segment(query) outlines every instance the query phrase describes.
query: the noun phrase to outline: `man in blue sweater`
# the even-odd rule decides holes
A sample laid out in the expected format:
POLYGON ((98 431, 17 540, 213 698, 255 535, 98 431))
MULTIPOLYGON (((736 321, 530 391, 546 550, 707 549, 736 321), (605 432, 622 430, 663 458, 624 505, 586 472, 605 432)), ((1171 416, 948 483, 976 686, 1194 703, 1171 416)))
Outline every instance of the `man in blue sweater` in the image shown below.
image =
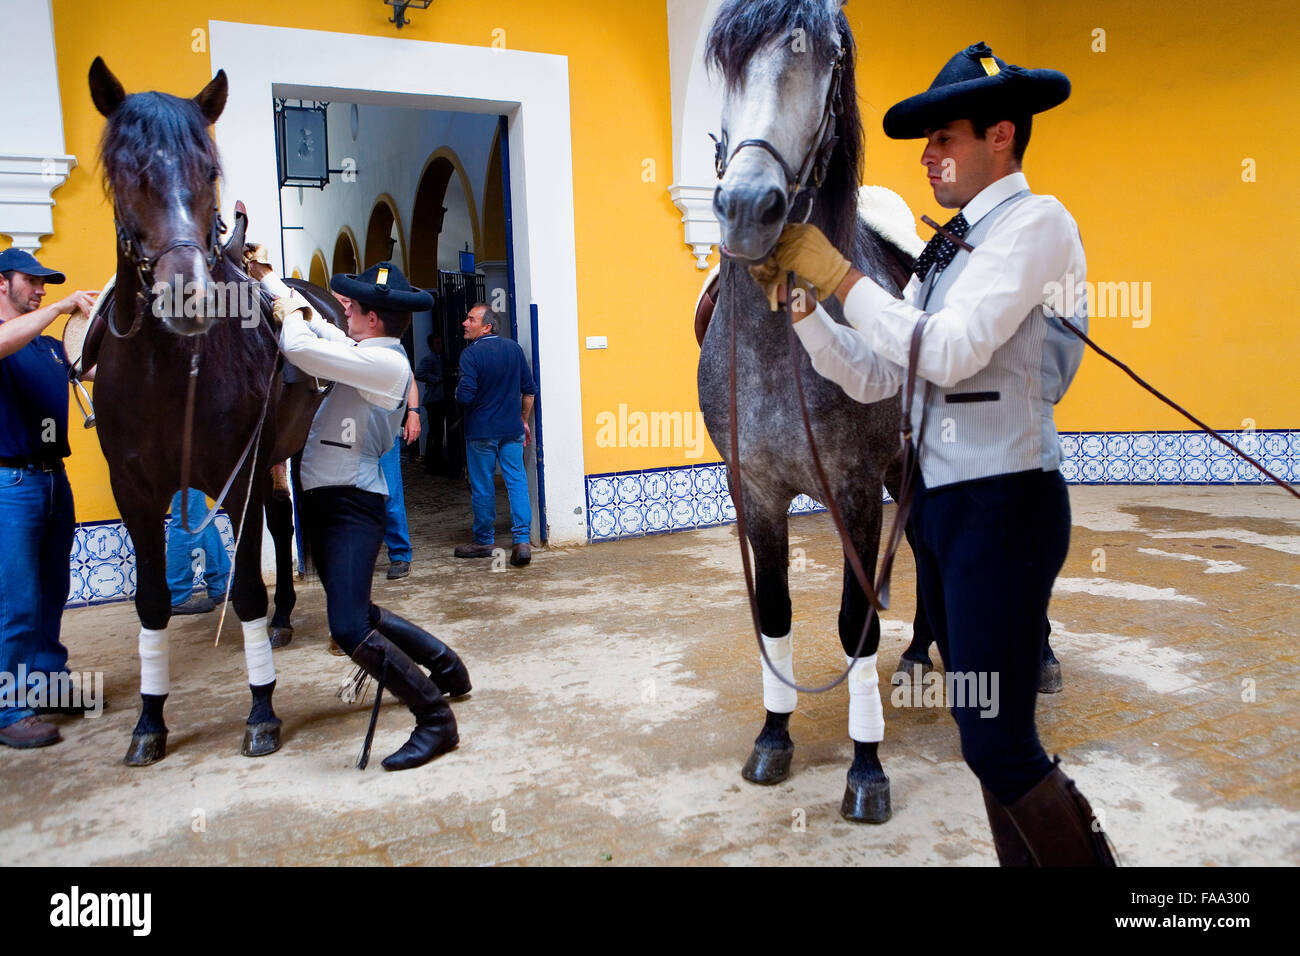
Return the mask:
POLYGON ((455 400, 464 407, 467 464, 473 513, 473 544, 457 546, 453 552, 457 558, 491 557, 494 549, 495 499, 494 471, 499 462, 510 502, 512 541, 511 565, 521 567, 530 563, 531 510, 528 485, 523 465, 523 448, 531 439, 530 419, 535 393, 534 381, 520 345, 497 335, 503 317, 481 302, 473 306, 462 324, 467 345, 460 358, 460 377, 455 400))

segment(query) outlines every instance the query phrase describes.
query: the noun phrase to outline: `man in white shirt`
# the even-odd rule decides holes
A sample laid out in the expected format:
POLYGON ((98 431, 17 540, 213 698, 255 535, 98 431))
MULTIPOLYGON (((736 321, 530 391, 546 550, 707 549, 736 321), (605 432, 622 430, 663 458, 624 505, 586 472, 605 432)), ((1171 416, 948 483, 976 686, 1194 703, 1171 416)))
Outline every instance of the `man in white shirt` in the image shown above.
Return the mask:
POLYGON ((1087 301, 1062 303, 1059 290, 1083 287, 1087 269, 1078 228, 1056 198, 1031 194, 1021 166, 1033 115, 1064 102, 1071 87, 1062 73, 1009 66, 981 42, 952 57, 927 91, 895 105, 883 118, 887 136, 928 140, 921 159, 939 205, 960 210, 941 233, 926 247, 901 301, 860 273, 812 226, 787 226, 771 259, 753 271, 769 287, 791 270, 813 284, 819 297, 840 296, 849 325, 837 325, 811 297, 793 296, 791 317, 816 369, 862 403, 888 398, 903 386, 914 333, 921 329, 916 372, 925 387, 903 400, 918 451, 920 475, 911 519, 920 595, 933 626, 951 688, 990 687, 993 696, 950 693, 949 703, 961 735, 963 756, 980 780, 1000 862, 1004 865, 1114 865, 1114 858, 1087 801, 1047 756, 1036 735, 1034 711, 1048 600, 1069 547, 1070 513, 1052 407, 1063 395, 1079 365, 1083 346, 1060 324, 1061 313, 1086 327, 1087 301))
POLYGON ((459 740, 455 718, 442 693, 454 698, 470 691, 468 673, 456 653, 428 632, 371 602, 371 583, 377 554, 384 537, 386 484, 379 460, 393 445, 405 414, 411 377, 409 361, 399 339, 410 322, 412 311, 433 308, 427 292, 412 288, 395 265, 384 261, 360 275, 333 276, 330 288, 346 298, 347 334, 313 314, 306 301, 272 276, 263 276, 262 285, 276 298, 275 313, 282 320, 280 346, 288 361, 308 374, 335 382, 313 420, 302 460, 304 526, 325 591, 330 635, 353 660, 410 708, 418 723, 406 745, 382 762, 387 770, 416 767, 455 747, 459 740), (431 669, 427 677, 416 662, 431 669))

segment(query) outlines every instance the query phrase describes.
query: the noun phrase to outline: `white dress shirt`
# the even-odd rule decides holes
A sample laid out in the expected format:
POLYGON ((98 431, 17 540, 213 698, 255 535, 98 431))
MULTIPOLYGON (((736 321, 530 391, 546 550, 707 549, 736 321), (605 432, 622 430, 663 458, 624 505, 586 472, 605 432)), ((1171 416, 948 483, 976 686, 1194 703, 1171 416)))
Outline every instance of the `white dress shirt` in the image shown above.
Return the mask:
POLYGON ((281 349, 290 363, 310 375, 355 387, 366 402, 390 410, 405 401, 410 371, 408 363, 390 347, 400 342, 394 337, 377 337, 355 342, 344 332, 323 319, 305 320, 304 313, 312 314, 304 299, 301 307, 287 313, 283 319, 280 338, 281 349))
MULTIPOLYGON (((996 223, 972 254, 960 249, 949 268, 960 267, 941 309, 931 314, 922 337, 917 375, 941 387, 952 387, 988 366, 992 353, 1008 341, 1035 306, 1054 304, 1053 283, 1082 290, 1087 268, 1075 220, 1054 196, 1032 195, 1015 203, 996 223)), ((861 402, 877 401, 896 393, 903 383, 913 329, 924 313, 916 304, 922 282, 913 275, 900 301, 867 276, 855 283, 844 303, 844 313, 852 328, 836 324, 820 306, 794 327, 819 373, 841 385, 848 395, 861 402)), ((1029 187, 1024 174, 1017 172, 991 183, 961 210, 972 227, 1007 198, 1029 187)), ((1066 303, 1069 316, 1074 314, 1074 303, 1066 303)))

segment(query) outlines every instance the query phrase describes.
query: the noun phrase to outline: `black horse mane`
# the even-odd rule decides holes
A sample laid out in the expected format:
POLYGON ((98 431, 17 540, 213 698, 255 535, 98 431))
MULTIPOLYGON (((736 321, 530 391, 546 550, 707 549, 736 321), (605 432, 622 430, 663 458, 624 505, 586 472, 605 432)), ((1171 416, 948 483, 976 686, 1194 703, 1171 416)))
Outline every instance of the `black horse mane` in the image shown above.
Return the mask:
POLYGON ((160 152, 176 157, 180 164, 179 174, 182 182, 193 188, 215 182, 220 172, 220 160, 201 111, 195 101, 157 92, 142 92, 128 96, 107 121, 100 146, 106 189, 111 195, 128 182, 148 182, 160 152))
MULTIPOLYGON (((843 11, 832 14, 823 0, 727 0, 720 10, 708 36, 705 59, 709 67, 720 72, 729 89, 740 82, 749 58, 771 42, 788 36, 796 29, 801 29, 809 51, 829 65, 836 53, 836 35, 845 53, 841 86, 841 111, 837 125, 838 142, 834 150, 819 196, 824 230, 836 247, 847 251, 853 248, 857 222, 857 191, 861 181, 863 131, 857 97, 855 70, 856 44, 843 11)), ((797 166, 803 157, 789 157, 788 161, 797 166)))

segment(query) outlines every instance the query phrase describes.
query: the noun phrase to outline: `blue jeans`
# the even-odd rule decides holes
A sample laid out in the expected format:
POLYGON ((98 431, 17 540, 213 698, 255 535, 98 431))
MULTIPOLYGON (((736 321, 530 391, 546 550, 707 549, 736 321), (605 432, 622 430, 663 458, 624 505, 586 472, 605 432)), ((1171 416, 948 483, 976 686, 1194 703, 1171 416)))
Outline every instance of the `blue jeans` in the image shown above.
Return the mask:
MULTIPOLYGON (((74 537, 75 521, 72 493, 65 472, 48 473, 18 468, 0 468, 0 548, 4 549, 0 565, 0 670, 16 680, 20 663, 29 672, 59 673, 67 670, 68 651, 60 642, 61 618, 70 590, 70 556, 74 537)), ((0 707, 0 728, 34 715, 30 708, 0 707)))
POLYGON ((390 562, 397 561, 411 562, 412 551, 405 508, 400 453, 402 439, 400 431, 392 448, 380 458, 380 467, 388 487, 388 495, 386 499, 386 516, 384 530, 384 541, 387 547, 390 562))
POLYGON ((512 543, 526 543, 530 542, 531 510, 528 485, 523 465, 523 437, 512 439, 466 439, 467 467, 471 490, 471 502, 474 516, 473 536, 476 543, 490 545, 494 543, 496 492, 493 478, 496 464, 500 464, 510 503, 512 543))
MULTIPOLYGON (((173 606, 182 604, 190 597, 194 588, 195 569, 193 562, 200 552, 202 564, 201 569, 202 581, 209 595, 218 600, 225 596, 231 563, 214 521, 198 534, 189 533, 182 528, 181 492, 177 491, 171 503, 172 521, 169 526, 166 551, 167 581, 173 606)), ((209 511, 204 494, 191 487, 188 491, 188 525, 196 528, 209 511)))

